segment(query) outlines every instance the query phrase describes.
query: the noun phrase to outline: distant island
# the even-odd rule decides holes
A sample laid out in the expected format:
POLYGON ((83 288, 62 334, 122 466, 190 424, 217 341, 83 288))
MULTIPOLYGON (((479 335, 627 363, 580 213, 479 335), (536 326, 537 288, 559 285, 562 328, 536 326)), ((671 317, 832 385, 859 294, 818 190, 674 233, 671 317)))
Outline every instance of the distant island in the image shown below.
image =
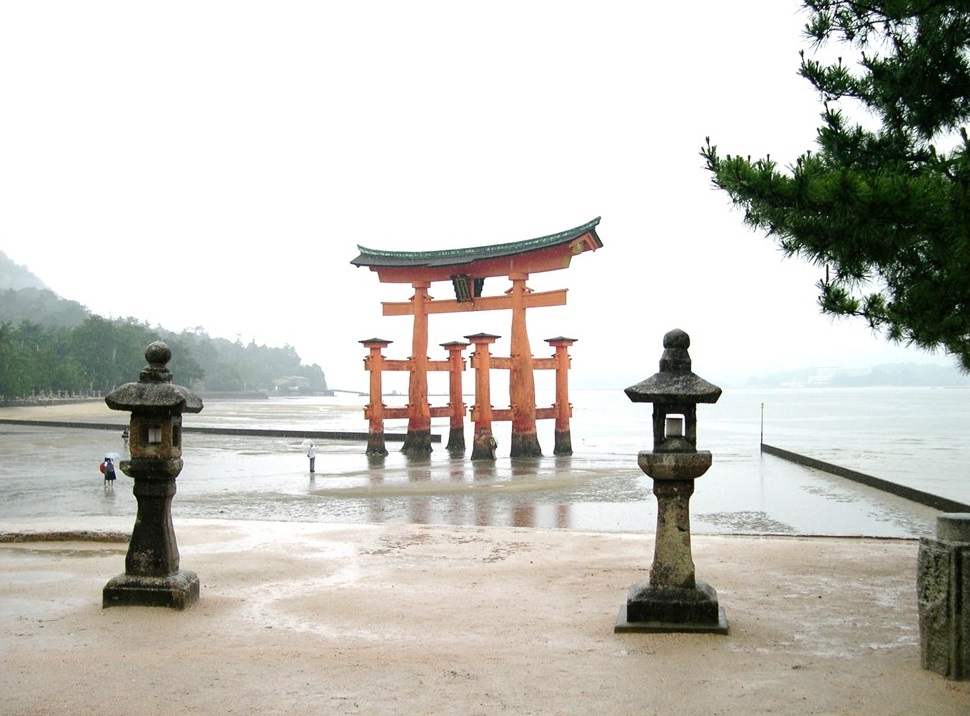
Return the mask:
POLYGON ((902 363, 855 369, 829 367, 816 367, 775 373, 749 378, 742 387, 832 388, 885 386, 887 387, 970 387, 970 375, 964 374, 955 366, 928 364, 902 363))

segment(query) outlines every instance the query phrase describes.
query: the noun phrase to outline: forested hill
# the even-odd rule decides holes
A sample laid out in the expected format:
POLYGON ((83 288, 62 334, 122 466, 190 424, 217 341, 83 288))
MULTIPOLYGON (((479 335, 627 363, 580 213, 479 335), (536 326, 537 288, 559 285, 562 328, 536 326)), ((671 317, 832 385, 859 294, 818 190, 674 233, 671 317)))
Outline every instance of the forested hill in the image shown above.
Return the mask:
POLYGON ((46 288, 27 287, 18 289, 0 288, 0 322, 16 325, 26 321, 49 327, 75 328, 85 321, 91 314, 85 307, 76 302, 59 298, 56 294, 46 288))
POLYGON ((14 262, 0 250, 0 288, 9 289, 19 289, 26 288, 45 289, 47 288, 42 281, 25 267, 14 262))
POLYGON ((0 252, 0 402, 48 394, 103 394, 124 383, 136 380, 145 365, 144 349, 159 338, 172 348, 173 357, 169 366, 177 382, 200 392, 327 393, 326 375, 318 364, 304 365, 291 345, 280 348, 210 337, 202 331, 173 332, 132 318, 108 319, 93 314, 79 303, 61 298, 48 289, 35 275, 0 252))

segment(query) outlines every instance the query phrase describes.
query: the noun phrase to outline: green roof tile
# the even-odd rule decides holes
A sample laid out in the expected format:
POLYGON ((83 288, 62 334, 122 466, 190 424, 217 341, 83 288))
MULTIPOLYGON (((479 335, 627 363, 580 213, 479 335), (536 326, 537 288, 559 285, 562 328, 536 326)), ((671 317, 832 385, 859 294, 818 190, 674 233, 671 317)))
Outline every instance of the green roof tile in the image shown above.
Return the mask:
POLYGON ((600 221, 600 216, 584 225, 543 237, 514 242, 475 247, 428 251, 391 251, 368 248, 358 245, 360 255, 349 263, 359 267, 419 267, 423 266, 437 267, 470 263, 476 261, 525 254, 569 242, 585 234, 590 233, 600 248, 602 244, 594 229, 600 221))

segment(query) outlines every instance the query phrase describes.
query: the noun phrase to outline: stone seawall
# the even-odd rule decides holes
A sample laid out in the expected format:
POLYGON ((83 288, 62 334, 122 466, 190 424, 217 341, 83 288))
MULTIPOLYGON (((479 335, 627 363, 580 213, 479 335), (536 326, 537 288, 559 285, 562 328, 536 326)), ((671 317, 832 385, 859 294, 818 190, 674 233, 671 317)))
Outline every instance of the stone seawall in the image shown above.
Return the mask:
POLYGON ((849 469, 772 446, 761 442, 761 452, 798 464, 848 479, 945 512, 969 512, 970 507, 966 504, 928 493, 849 469))
POLYGON ((103 396, 74 396, 70 397, 52 397, 50 398, 42 397, 9 399, 0 401, 0 407, 8 408, 23 407, 40 407, 78 404, 96 402, 103 402, 103 396))
MULTIPOLYGON (((222 428, 191 426, 183 426, 183 433, 195 433, 263 437, 275 437, 320 439, 365 441, 369 438, 367 432, 324 431, 278 429, 222 428)), ((121 431, 127 427, 127 423, 103 423, 89 422, 0 419, 1 424, 65 428, 121 431)), ((400 433, 384 433, 384 440, 401 443, 407 435, 400 433)), ((431 442, 440 443, 442 436, 431 434, 431 442)))

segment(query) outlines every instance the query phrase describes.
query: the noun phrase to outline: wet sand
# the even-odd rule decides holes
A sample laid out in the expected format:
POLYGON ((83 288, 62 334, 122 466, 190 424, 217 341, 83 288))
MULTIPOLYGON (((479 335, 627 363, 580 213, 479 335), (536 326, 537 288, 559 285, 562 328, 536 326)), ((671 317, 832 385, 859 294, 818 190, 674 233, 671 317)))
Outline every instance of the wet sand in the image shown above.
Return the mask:
POLYGON ((101 608, 101 588, 124 569, 125 542, 132 516, 95 514, 66 519, 4 517, 1 531, 29 540, 0 542, 0 703, 4 714, 153 714, 178 711, 247 714, 500 714, 871 714, 962 716, 970 712, 970 683, 949 681, 920 668, 915 585, 916 540, 763 536, 695 535, 692 548, 698 577, 716 588, 731 629, 728 635, 614 634, 613 627, 630 585, 649 576, 653 536, 554 529, 398 524, 334 524, 176 518, 182 568, 199 574, 201 601, 183 612, 145 608, 101 608))
MULTIPOLYGON (((653 546, 649 537, 522 529, 399 525, 340 525, 183 520, 176 523, 183 567, 199 574, 201 601, 182 612, 136 607, 101 609, 101 588, 124 568, 125 544, 94 541, 0 543, 0 622, 3 642, 0 689, 3 714, 153 714, 175 712, 254 714, 698 714, 859 714, 963 716, 970 711, 970 682, 951 682, 920 668, 914 576, 917 543, 909 540, 707 536, 695 539, 693 549, 698 577, 715 586, 729 622, 729 635, 615 634, 612 630, 629 585, 647 577, 653 546)), ((124 520, 83 520, 73 526, 124 533, 124 520)), ((35 523, 4 525, 20 532, 60 527, 35 523)))

